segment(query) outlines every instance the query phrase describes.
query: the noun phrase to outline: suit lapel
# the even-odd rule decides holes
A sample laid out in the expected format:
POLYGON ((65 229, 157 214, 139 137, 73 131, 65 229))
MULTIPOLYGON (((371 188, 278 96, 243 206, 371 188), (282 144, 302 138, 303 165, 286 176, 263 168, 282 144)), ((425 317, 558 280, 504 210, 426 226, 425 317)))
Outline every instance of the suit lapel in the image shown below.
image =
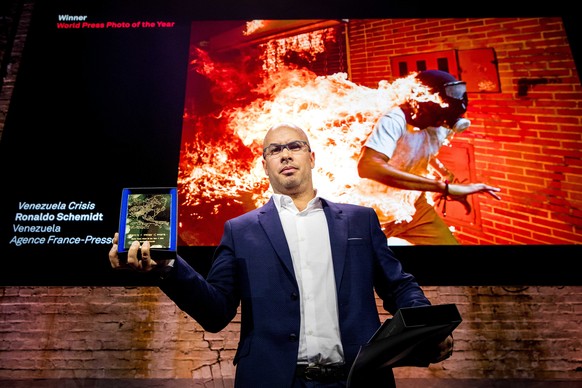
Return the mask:
POLYGON ((287 272, 295 283, 296 282, 293 268, 293 264, 290 252, 277 209, 272 198, 260 209, 258 218, 261 225, 271 243, 272 246, 287 272))
POLYGON ((330 236, 330 240, 332 255, 336 286, 338 293, 340 287, 345 264, 347 248, 348 230, 347 219, 340 208, 337 204, 322 199, 323 208, 327 220, 330 236))

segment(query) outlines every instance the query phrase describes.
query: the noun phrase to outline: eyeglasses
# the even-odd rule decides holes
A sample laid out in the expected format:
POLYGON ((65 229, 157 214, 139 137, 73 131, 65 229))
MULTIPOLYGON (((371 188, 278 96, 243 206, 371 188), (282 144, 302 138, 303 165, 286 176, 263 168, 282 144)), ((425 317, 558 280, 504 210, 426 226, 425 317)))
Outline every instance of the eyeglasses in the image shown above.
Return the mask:
POLYGON ((291 153, 297 153, 304 150, 311 151, 309 144, 305 141, 298 140, 283 144, 271 144, 263 149, 263 158, 275 156, 281 153, 284 149, 288 149, 291 153))

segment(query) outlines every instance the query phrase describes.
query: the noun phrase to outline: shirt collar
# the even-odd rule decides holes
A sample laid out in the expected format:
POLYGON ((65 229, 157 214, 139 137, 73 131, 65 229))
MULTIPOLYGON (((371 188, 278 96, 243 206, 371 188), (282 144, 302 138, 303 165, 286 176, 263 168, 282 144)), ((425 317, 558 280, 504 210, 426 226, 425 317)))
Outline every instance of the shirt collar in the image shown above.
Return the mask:
MULTIPOLYGON (((290 208, 298 211, 291 197, 287 195, 274 193, 272 196, 276 207, 279 212, 283 209, 287 208, 288 209, 290 208)), ((322 208, 321 198, 317 194, 317 190, 315 190, 316 196, 311 200, 309 202, 304 212, 310 210, 314 208, 322 208)))

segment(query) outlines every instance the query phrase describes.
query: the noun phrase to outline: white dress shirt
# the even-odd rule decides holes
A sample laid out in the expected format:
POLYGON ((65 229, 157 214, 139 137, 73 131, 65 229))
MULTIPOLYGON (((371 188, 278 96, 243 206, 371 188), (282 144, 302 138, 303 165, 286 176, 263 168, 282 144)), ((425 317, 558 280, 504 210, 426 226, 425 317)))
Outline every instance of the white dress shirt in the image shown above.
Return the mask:
POLYGON ((312 199, 303 211, 299 211, 289 196, 274 194, 274 201, 280 217, 292 258, 296 278, 300 292, 301 324, 299 347, 298 363, 336 364, 343 363, 343 350, 340 337, 339 327, 336 289, 328 227, 321 201, 319 197, 312 199))

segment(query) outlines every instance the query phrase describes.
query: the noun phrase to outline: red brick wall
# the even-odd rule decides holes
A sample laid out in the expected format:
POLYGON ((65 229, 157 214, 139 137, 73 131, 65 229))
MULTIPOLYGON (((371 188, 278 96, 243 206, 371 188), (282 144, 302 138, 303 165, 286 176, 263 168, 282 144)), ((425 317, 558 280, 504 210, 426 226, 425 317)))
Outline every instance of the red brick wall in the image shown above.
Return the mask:
MULTIPOLYGON (((215 334, 204 332, 197 323, 178 309, 159 289, 151 287, 0 287, 0 386, 13 387, 20 380, 28 381, 27 387, 35 386, 29 379, 40 379, 44 386, 61 386, 66 382, 75 381, 81 386, 94 379, 148 386, 201 386, 231 386, 234 374, 233 359, 238 339, 239 321, 238 317, 222 332, 215 334)), ((455 332, 455 353, 450 359, 426 368, 397 368, 395 372, 403 387, 426 386, 428 380, 433 387, 450 387, 453 381, 460 386, 484 387, 496 380, 500 384, 519 381, 563 383, 563 387, 582 384, 580 350, 582 343, 580 324, 582 317, 582 287, 424 287, 427 296, 435 303, 456 303, 464 320, 455 332)))

